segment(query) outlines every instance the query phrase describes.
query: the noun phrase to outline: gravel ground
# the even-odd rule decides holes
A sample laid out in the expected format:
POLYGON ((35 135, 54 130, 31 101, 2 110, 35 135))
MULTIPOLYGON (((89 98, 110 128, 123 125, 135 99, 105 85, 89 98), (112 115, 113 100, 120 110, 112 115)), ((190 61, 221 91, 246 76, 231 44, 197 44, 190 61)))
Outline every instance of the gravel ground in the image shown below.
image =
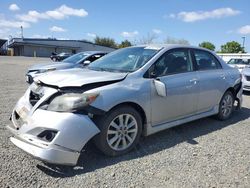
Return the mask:
POLYGON ((41 58, 7 57, 0 57, 0 162, 0 187, 250 187, 250 94, 245 92, 243 107, 241 111, 236 111, 231 119, 223 122, 217 121, 212 118, 206 118, 176 127, 142 139, 136 149, 128 154, 120 157, 112 158, 104 156, 91 144, 88 146, 86 151, 82 154, 76 167, 68 167, 49 165, 34 159, 23 152, 12 144, 8 138, 12 135, 6 130, 5 126, 11 123, 8 119, 13 108, 18 99, 24 92, 28 85, 26 84, 24 75, 27 67, 34 63, 50 61, 49 59, 41 58))

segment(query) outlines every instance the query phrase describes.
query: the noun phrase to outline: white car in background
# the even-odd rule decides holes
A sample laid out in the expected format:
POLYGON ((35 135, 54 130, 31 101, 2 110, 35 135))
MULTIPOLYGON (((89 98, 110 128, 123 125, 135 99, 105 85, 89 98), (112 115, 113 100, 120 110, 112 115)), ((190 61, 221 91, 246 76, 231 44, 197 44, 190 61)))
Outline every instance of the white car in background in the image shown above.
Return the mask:
POLYGON ((239 69, 239 70, 241 73, 244 68, 250 68, 250 58, 233 58, 229 60, 227 64, 232 67, 235 68, 239 69))
POLYGON ((242 73, 242 80, 243 90, 246 91, 250 91, 250 68, 244 68, 246 69, 242 70, 241 75, 242 73))

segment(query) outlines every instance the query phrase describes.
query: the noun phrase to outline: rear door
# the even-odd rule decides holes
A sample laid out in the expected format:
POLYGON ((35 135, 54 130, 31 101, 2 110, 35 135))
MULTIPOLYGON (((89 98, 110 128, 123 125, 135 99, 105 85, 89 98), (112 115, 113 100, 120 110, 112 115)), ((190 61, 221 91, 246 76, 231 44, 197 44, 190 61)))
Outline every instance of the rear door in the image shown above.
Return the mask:
POLYGON ((199 81, 199 95, 197 98, 198 103, 197 106, 197 111, 199 112, 203 112, 211 110, 217 105, 218 105, 223 94, 226 89, 226 76, 224 71, 220 63, 215 56, 211 53, 207 51, 203 50, 194 49, 193 52, 193 58, 196 64, 197 73, 199 81))

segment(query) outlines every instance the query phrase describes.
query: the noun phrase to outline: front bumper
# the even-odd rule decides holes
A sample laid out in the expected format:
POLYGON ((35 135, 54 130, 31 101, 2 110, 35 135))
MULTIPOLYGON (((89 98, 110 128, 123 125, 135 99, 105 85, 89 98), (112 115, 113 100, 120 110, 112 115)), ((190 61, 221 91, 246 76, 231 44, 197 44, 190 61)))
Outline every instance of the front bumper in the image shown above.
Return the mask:
POLYGON ((247 81, 245 78, 242 83, 243 83, 243 90, 246 91, 250 91, 250 81, 247 81))
POLYGON ((15 136, 10 138, 12 143, 27 153, 40 160, 55 164, 76 165, 78 159, 81 151, 85 144, 95 135, 100 132, 99 130, 90 118, 86 115, 77 114, 71 113, 63 113, 55 112, 44 110, 38 108, 39 104, 43 102, 44 98, 40 99, 43 101, 39 101, 33 108, 27 100, 27 96, 29 92, 28 90, 26 93, 18 102, 12 113, 11 118, 13 125, 6 126, 15 136), (45 131, 52 131, 56 132, 56 133, 52 140, 46 140, 42 139, 39 135, 45 131), (27 111, 21 111, 25 107, 27 111))
POLYGON ((10 138, 10 139, 13 144, 27 153, 40 160, 45 161, 49 163, 57 164, 72 165, 76 165, 78 159, 80 154, 79 152, 74 152, 66 151, 62 149, 56 149, 41 147, 37 146, 25 141, 23 141, 17 138, 13 137, 10 138))

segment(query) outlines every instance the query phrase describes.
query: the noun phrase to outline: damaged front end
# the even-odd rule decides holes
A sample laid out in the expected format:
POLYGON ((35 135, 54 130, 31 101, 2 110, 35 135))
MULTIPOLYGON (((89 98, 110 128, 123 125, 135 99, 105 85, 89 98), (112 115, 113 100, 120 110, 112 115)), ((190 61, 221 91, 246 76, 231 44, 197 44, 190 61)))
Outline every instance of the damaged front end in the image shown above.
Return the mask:
POLYGON ((11 117, 12 125, 6 126, 15 136, 10 138, 11 142, 21 149, 34 157, 47 162, 57 164, 76 165, 78 159, 81 151, 85 144, 100 131, 92 120, 93 114, 101 114, 106 113, 89 105, 99 96, 99 93, 84 93, 81 88, 65 88, 61 89, 56 87, 50 87, 45 84, 34 82, 28 89, 22 98, 20 98, 13 111, 11 117))

